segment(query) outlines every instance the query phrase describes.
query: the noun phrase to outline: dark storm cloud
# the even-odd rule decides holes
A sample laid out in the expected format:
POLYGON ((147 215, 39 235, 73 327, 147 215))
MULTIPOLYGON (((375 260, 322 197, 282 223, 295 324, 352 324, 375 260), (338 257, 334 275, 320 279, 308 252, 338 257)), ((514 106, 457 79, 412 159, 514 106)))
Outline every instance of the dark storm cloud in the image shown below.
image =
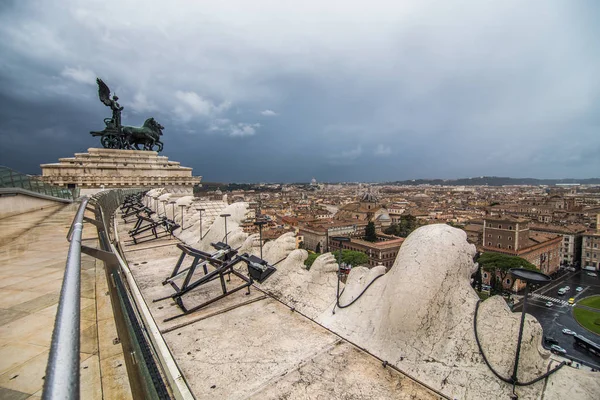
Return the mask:
POLYGON ((165 126, 165 155, 190 167, 207 180, 240 181, 307 181, 313 176, 320 180, 389 180, 425 177, 449 178, 462 176, 499 175, 546 177, 584 177, 597 176, 600 121, 600 52, 597 45, 599 10, 595 2, 445 1, 363 2, 302 2, 290 7, 281 1, 169 2, 101 1, 72 0, 57 2, 36 1, 2 2, 0 17, 0 163, 26 172, 39 174, 39 165, 100 144, 87 132, 99 129, 110 111, 98 101, 94 79, 100 75, 121 98, 124 124, 138 125, 151 115, 165 126))

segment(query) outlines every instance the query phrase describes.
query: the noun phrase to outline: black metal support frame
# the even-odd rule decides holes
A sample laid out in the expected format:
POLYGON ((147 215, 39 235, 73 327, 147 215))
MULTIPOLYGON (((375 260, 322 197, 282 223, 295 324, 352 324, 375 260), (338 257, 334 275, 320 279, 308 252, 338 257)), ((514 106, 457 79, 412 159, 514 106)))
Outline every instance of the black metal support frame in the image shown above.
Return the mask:
POLYGON ((135 244, 139 244, 141 239, 146 239, 150 240, 157 239, 160 237, 156 228, 162 227, 169 236, 180 226, 173 221, 165 217, 155 220, 140 213, 134 227, 128 232, 134 243, 135 244), (142 236, 138 236, 149 231, 151 235, 142 236))
POLYGON ((128 218, 132 216, 138 216, 142 213, 146 214, 146 216, 150 216, 156 213, 153 210, 148 207, 141 205, 139 206, 129 208, 127 212, 122 213, 122 218, 127 224, 127 218, 128 218))
POLYGON ((155 299, 154 302, 170 299, 174 300, 183 313, 163 320, 166 322, 194 312, 207 306, 246 287, 250 295, 250 286, 256 281, 261 283, 276 271, 275 267, 269 265, 267 261, 247 253, 240 255, 227 244, 220 242, 212 245, 217 251, 212 254, 200 251, 184 245, 178 245, 182 252, 170 276, 163 281, 163 285, 170 284, 176 293, 160 298, 155 299), (209 283, 219 278, 222 293, 203 303, 190 307, 184 303, 183 296, 189 293, 196 288, 209 283), (242 284, 233 288, 228 287, 227 282, 231 281, 231 273, 242 280, 242 284), (245 262, 248 268, 248 275, 244 275, 234 268, 239 262, 245 262), (192 262, 190 266, 182 269, 183 261, 188 256, 192 256, 192 262), (204 275, 194 280, 194 275, 200 266, 204 275), (183 282, 180 286, 174 281, 183 278, 183 282), (209 264, 214 270, 208 271, 209 264))
MULTIPOLYGON (((217 263, 228 261, 236 254, 229 246, 218 246, 222 243, 215 244, 217 251, 211 254, 193 248, 183 244, 177 244, 177 246, 182 252, 170 276, 162 282, 163 285, 170 284, 177 293, 188 291, 190 284, 194 284, 192 277, 195 273, 197 268, 202 267, 205 276, 208 274, 208 265, 210 261, 217 263), (190 266, 183 269, 181 268, 187 256, 192 257, 192 262, 190 266), (175 281, 186 275, 182 284, 180 287, 175 281)), ((173 296, 168 296, 159 300, 168 298, 173 296)))

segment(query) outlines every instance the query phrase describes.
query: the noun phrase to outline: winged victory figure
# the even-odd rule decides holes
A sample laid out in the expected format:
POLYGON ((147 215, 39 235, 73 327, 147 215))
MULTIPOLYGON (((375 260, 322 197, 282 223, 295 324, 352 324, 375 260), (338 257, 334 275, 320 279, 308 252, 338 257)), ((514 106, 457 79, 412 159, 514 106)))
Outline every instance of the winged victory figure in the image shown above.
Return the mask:
POLYGON ((110 90, 108 86, 99 78, 97 78, 98 90, 99 97, 101 102, 112 109, 112 121, 106 121, 109 119, 104 119, 108 129, 114 129, 120 132, 122 127, 121 122, 121 111, 125 108, 119 105, 117 96, 113 95, 111 100, 110 94, 110 90))

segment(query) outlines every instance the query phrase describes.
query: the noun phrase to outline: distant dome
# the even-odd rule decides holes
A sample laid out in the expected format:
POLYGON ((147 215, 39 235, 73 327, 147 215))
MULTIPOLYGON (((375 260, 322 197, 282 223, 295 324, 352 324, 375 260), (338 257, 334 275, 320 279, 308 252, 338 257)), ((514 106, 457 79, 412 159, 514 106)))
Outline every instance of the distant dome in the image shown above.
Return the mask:
POLYGON ((386 213, 384 214, 382 214, 377 217, 377 220, 382 221, 389 221, 391 220, 390 216, 386 213))
POLYGON ((376 203, 380 200, 372 193, 370 192, 366 192, 362 195, 361 202, 369 202, 376 203))

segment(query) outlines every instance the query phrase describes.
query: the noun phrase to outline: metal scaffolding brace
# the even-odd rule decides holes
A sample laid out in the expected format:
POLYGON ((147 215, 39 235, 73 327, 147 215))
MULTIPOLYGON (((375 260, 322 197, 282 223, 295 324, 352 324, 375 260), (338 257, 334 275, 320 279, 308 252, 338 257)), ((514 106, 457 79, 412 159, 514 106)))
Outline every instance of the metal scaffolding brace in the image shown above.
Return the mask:
POLYGON ((236 250, 231 249, 227 244, 220 242, 212 245, 217 251, 212 254, 200 251, 184 245, 178 245, 182 253, 171 275, 164 281, 163 285, 169 284, 175 289, 175 293, 161 298, 155 299, 154 302, 170 299, 174 300, 183 313, 163 320, 166 322, 201 309, 225 297, 242 289, 247 288, 249 295, 251 286, 255 281, 262 283, 277 270, 274 266, 269 265, 267 261, 255 256, 247 254, 238 255, 236 250), (221 294, 201 304, 190 307, 184 304, 183 297, 191 291, 216 279, 220 279, 221 287, 221 294), (230 289, 227 284, 231 274, 242 280, 242 284, 230 289), (234 268, 240 262, 247 264, 248 274, 245 275, 234 268), (188 268, 180 269, 186 256, 192 256, 192 263, 188 268), (198 266, 202 268, 203 275, 199 278, 193 280, 194 273, 198 270, 198 266), (183 283, 180 287, 173 281, 183 278, 183 283), (209 265, 215 269, 209 272, 208 267, 209 265))

